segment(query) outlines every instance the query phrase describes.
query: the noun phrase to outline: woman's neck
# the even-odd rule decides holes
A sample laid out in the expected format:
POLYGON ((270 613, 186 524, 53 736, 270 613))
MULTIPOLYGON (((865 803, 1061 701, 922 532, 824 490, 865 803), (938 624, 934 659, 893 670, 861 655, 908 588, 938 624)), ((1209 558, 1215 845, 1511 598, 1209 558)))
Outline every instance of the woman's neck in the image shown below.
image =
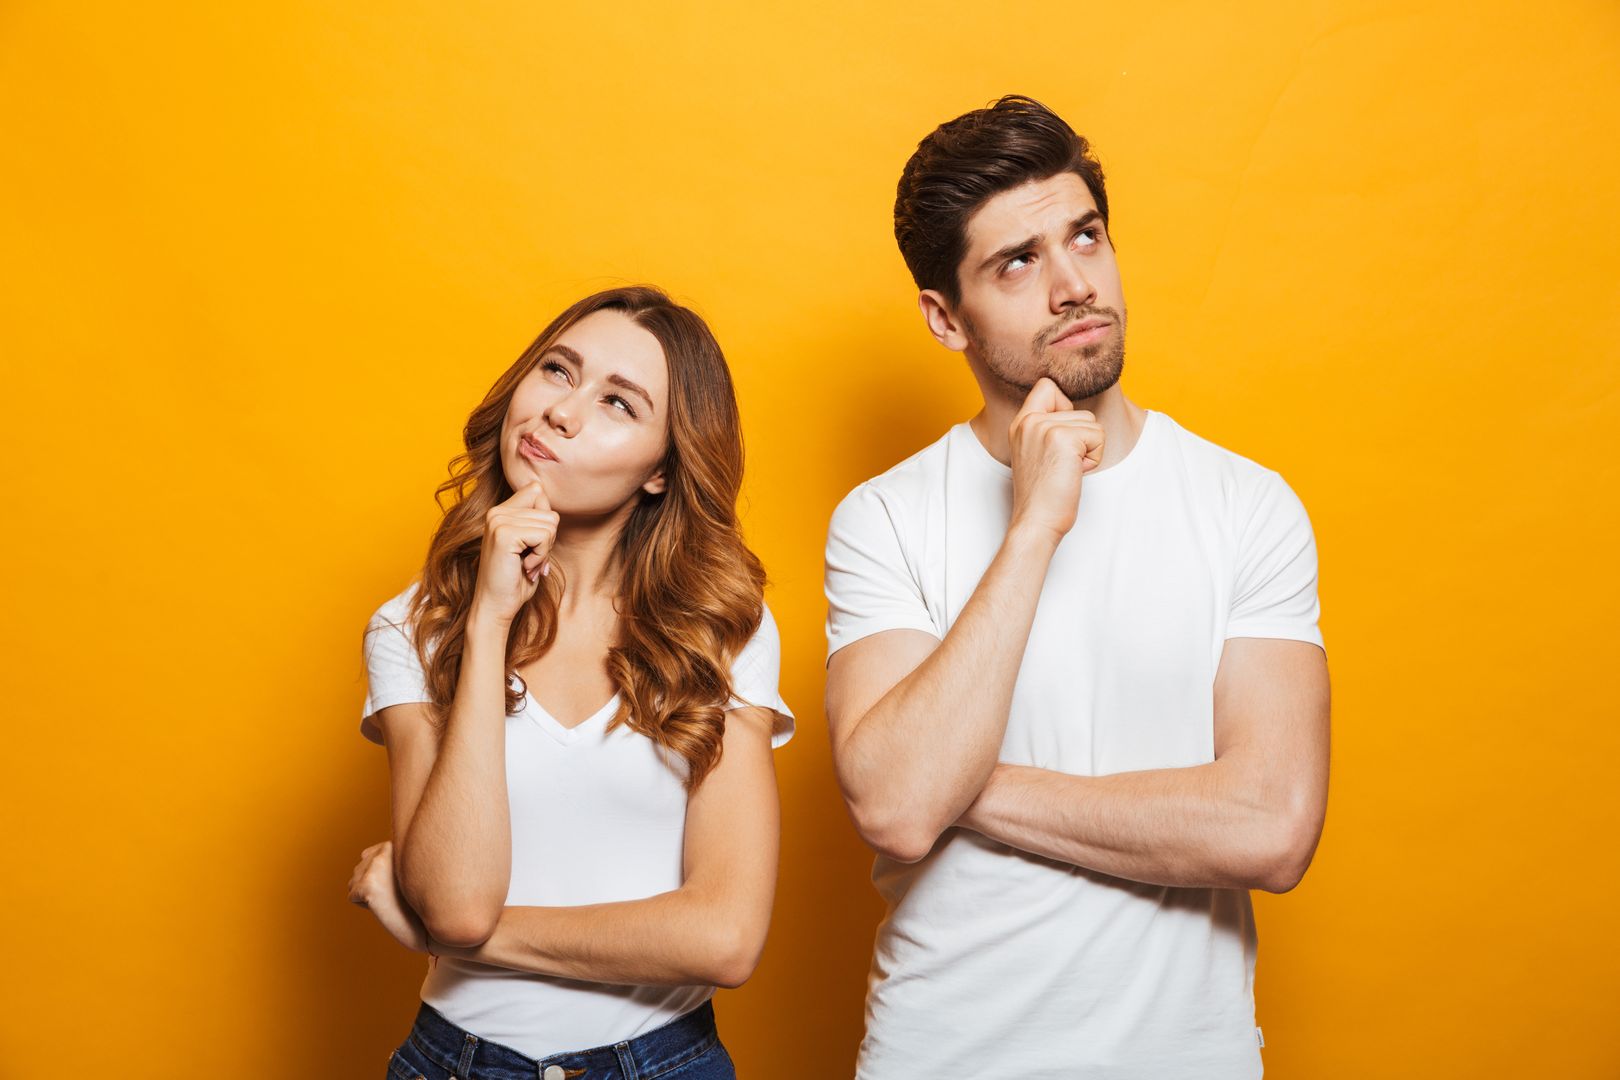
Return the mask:
POLYGON ((619 537, 628 518, 628 512, 617 512, 600 518, 564 518, 559 524, 549 557, 556 568, 563 572, 566 588, 559 605, 559 614, 565 617, 587 606, 593 606, 605 599, 610 600, 617 595, 622 569, 617 563, 617 550, 619 537))

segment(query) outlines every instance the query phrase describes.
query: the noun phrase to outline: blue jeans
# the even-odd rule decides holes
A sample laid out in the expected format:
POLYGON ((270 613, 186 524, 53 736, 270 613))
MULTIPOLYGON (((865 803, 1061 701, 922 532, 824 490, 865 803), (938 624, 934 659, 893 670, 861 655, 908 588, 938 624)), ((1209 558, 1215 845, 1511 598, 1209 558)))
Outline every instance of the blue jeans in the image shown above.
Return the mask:
POLYGON ((539 1061, 506 1046, 481 1039, 454 1024, 424 1002, 406 1039, 388 1061, 388 1080, 654 1080, 735 1080, 734 1066, 716 1031, 712 1003, 708 1003, 658 1028, 627 1041, 593 1049, 557 1054, 539 1061))

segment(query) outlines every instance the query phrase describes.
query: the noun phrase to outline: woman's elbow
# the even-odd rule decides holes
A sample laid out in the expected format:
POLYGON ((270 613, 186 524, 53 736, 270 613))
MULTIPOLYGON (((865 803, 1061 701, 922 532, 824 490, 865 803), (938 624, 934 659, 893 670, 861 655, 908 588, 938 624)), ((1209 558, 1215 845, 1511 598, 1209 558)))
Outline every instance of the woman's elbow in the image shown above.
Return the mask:
POLYGON ((476 948, 484 944, 494 933, 499 921, 502 908, 463 902, 446 904, 427 904, 418 909, 426 932, 432 940, 453 948, 476 948))
POLYGON ((401 890, 410 906, 420 917, 430 939, 455 948, 477 948, 493 934, 503 910, 504 892, 498 898, 492 890, 482 897, 467 888, 447 887, 437 879, 411 876, 408 865, 401 868, 400 879, 401 890))
POLYGON ((754 929, 734 925, 722 930, 711 952, 705 974, 708 984, 727 989, 735 989, 743 985, 754 973, 762 956, 765 939, 764 929, 754 929))

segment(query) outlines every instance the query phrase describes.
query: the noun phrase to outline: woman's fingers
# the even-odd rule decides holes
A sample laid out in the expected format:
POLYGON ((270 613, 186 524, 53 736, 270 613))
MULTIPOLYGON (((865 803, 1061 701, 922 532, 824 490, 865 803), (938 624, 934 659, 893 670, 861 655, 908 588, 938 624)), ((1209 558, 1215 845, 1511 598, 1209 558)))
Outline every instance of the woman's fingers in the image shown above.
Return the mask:
POLYGON ((536 479, 524 485, 515 491, 513 496, 499 506, 522 507, 549 511, 550 505, 543 486, 540 480, 536 479))
POLYGON ((351 873, 348 888, 348 897, 351 902, 363 907, 369 907, 371 879, 373 870, 377 863, 391 858, 391 841, 383 841, 368 847, 361 852, 359 862, 351 873))
POLYGON ((514 554, 521 554, 529 548, 543 546, 548 547, 554 539, 559 520, 555 513, 531 511, 520 517, 506 517, 494 523, 490 528, 498 550, 514 554))

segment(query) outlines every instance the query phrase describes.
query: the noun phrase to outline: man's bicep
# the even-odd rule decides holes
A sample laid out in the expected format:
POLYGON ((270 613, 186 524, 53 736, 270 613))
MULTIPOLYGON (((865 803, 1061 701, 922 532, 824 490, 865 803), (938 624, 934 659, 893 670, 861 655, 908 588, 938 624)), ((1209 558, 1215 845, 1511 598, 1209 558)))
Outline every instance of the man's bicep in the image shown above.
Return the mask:
POLYGON ((1329 745, 1329 684, 1325 653, 1318 645, 1290 639, 1237 637, 1226 640, 1216 678, 1214 700, 1214 749, 1217 760, 1229 754, 1239 753, 1258 767, 1257 782, 1280 790, 1290 801, 1325 802, 1329 745))
POLYGON ((869 635, 838 649, 829 659, 826 698, 829 731, 835 755, 865 714, 941 645, 940 639, 930 633, 914 629, 893 629, 869 635))

